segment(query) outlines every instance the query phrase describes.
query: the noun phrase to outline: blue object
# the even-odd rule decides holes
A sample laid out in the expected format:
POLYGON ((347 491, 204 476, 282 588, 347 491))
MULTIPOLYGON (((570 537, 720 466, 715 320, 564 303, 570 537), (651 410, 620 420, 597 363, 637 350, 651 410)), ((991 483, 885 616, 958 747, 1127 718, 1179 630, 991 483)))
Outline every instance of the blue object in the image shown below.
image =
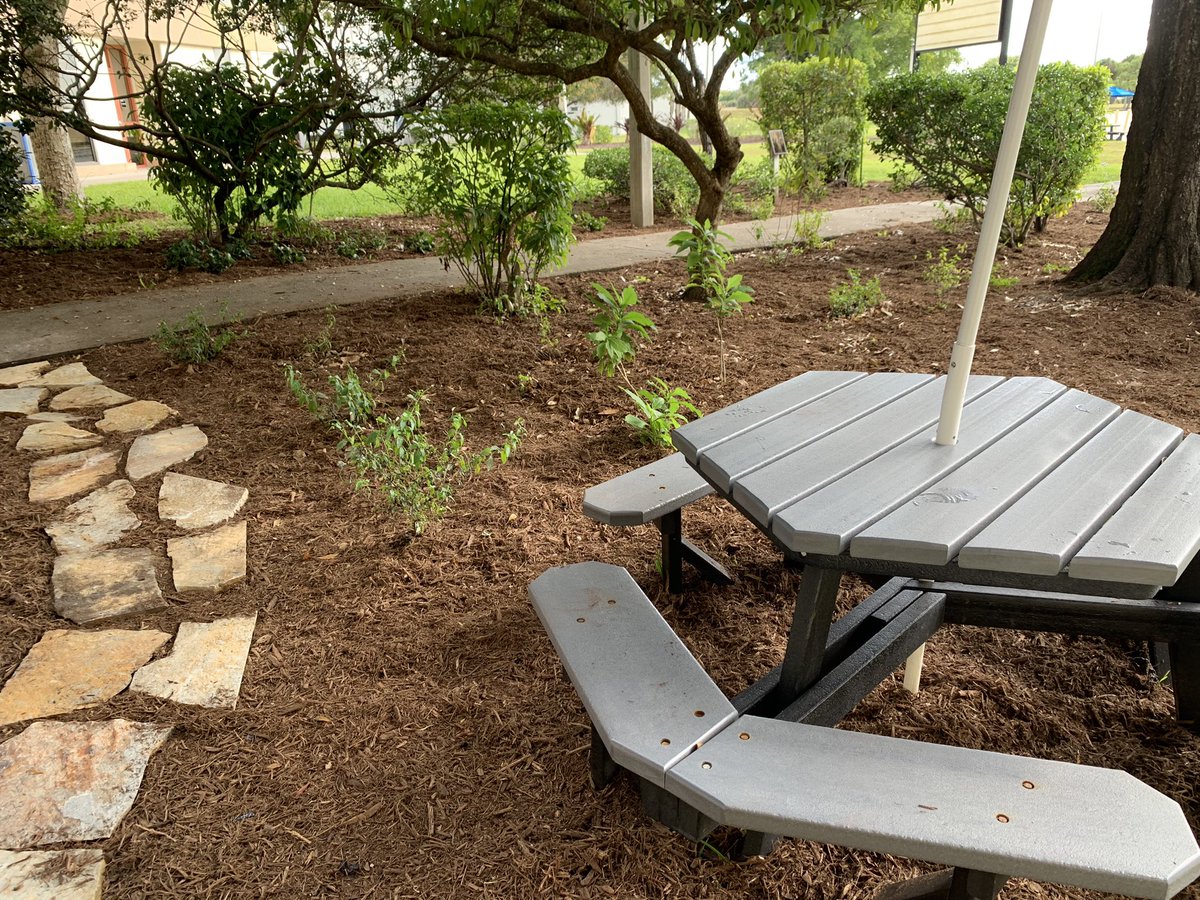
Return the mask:
POLYGON ((0 140, 9 139, 16 141, 21 151, 23 167, 21 183, 28 186, 35 186, 40 184, 33 152, 28 135, 21 133, 17 128, 16 124, 10 121, 0 121, 0 136, 0 140))
POLYGON ((1108 92, 1111 99, 1128 98, 1134 96, 1134 92, 1114 85, 1108 88, 1108 92))

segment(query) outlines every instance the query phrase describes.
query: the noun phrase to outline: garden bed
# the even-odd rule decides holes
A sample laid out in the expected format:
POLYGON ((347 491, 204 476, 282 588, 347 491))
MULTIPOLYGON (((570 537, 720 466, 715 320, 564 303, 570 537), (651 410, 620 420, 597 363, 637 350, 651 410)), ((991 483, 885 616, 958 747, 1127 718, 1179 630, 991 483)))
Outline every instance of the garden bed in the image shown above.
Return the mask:
MULTIPOLYGON (((590 276, 550 280, 567 305, 544 337, 533 320, 503 323, 476 314, 473 299, 448 292, 336 311, 329 358, 312 358, 327 315, 320 311, 262 320, 206 367, 173 364, 149 341, 84 353, 87 366, 116 390, 165 402, 208 433, 210 446, 180 471, 249 486, 250 570, 247 583, 209 599, 172 599, 170 610, 122 622, 172 630, 177 623, 257 610, 259 619, 237 710, 205 710, 129 695, 67 719, 128 718, 176 726, 152 761, 132 813, 103 847, 108 864, 107 897, 869 897, 883 884, 924 870, 920 863, 788 840, 769 858, 738 865, 724 860, 732 835, 720 831, 701 849, 647 819, 627 779, 597 794, 588 784, 588 722, 525 596, 527 583, 549 566, 594 558, 627 566, 724 691, 735 693, 779 661, 785 642, 796 575, 783 573, 770 543, 734 512, 709 498, 684 516, 689 536, 737 574, 737 584, 669 597, 657 592, 656 531, 602 528, 581 515, 584 487, 654 459, 657 451, 636 445, 622 418, 629 406, 617 380, 597 377, 588 345, 590 276), (460 487, 451 512, 415 539, 405 523, 351 487, 330 434, 299 407, 284 386, 281 365, 292 361, 314 382, 349 365, 368 371, 402 349, 406 358, 384 395, 395 410, 410 389, 430 389, 425 411, 436 433, 455 409, 466 413, 470 446, 493 444, 519 418, 528 432, 513 461, 460 487)), ((635 385, 660 375, 710 411, 811 368, 945 371, 963 287, 941 297, 923 275, 942 246, 974 245, 974 236, 917 226, 845 237, 820 250, 742 254, 732 265, 756 291, 756 302, 723 324, 727 377, 721 382, 716 323, 704 305, 678 301, 683 264, 671 260, 604 274, 603 283, 633 283, 659 330, 630 368, 635 385), (880 277, 887 301, 865 317, 832 319, 827 298, 849 268, 880 277)), ((929 644, 923 693, 910 697, 893 676, 857 707, 845 728, 1124 769, 1181 802, 1194 828, 1200 829, 1200 738, 1173 725, 1171 695, 1148 669, 1144 646, 1085 638, 947 627, 929 644)), ((1043 375, 1193 430, 1200 430, 1200 386, 1196 380, 1197 296, 1181 291, 1097 297, 1058 282, 1104 227, 1105 216, 1084 205, 1018 252, 1002 251, 998 272, 1019 281, 992 291, 979 340, 978 372, 1043 375)), ((0 674, 7 676, 42 633, 63 623, 49 612, 51 552, 42 529, 51 511, 28 505, 24 458, 0 474, 5 553, 0 558, 0 674)), ((1004 897, 1081 897, 1083 892, 1018 881, 1004 897)), ((163 525, 144 524, 122 546, 161 542, 163 525)), ((149 524, 158 479, 149 479, 135 503, 149 524)), ((0 420, 9 460, 23 421, 0 420)), ((41 300, 65 299, 44 286, 25 288, 41 300)), ((80 276, 69 267, 58 271, 59 285, 80 276)))

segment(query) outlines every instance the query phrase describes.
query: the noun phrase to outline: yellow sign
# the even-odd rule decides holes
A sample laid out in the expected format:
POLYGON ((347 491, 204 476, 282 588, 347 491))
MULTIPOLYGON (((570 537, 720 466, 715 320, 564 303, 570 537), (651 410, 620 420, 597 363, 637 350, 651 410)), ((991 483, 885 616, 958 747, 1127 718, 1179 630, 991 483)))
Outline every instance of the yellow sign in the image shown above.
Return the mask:
POLYGON ((915 49, 917 53, 1001 41, 1002 14, 1005 0, 953 0, 953 2, 943 2, 939 10, 925 9, 918 15, 915 49))

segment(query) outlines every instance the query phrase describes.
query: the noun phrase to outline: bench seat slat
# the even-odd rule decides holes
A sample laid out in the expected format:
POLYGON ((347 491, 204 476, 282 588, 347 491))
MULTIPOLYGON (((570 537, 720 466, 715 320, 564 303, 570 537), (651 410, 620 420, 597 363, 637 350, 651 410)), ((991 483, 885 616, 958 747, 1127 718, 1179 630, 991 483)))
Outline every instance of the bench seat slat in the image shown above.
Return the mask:
POLYGON ((1124 772, 745 716, 670 771, 666 788, 720 824, 985 871, 1149 898, 1168 898, 1200 875, 1200 850, 1178 804, 1124 772))
POLYGON ((647 524, 710 494, 713 489, 687 462, 682 453, 676 453, 587 489, 584 495, 584 513, 595 521, 614 526, 630 526, 647 524))
POLYGON ((600 563, 582 563, 548 570, 531 584, 529 591, 533 605, 593 723, 617 764, 663 787, 666 772, 675 763, 738 717, 734 707, 702 668, 624 568, 600 563))

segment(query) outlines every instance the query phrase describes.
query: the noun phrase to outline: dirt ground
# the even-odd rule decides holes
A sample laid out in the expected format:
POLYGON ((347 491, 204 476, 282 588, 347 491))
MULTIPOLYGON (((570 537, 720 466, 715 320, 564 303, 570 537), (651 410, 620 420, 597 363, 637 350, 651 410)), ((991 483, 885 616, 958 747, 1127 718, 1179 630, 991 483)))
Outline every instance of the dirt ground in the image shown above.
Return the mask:
MULTIPOLYGON (((266 232, 250 243, 252 258, 240 261, 219 275, 192 269, 181 272, 167 266, 167 248, 188 235, 182 230, 170 231, 128 247, 50 252, 0 249, 0 270, 5 288, 0 294, 0 310, 27 308, 51 303, 90 299, 154 289, 199 284, 221 284, 275 274, 422 256, 414 247, 413 238, 436 230, 436 219, 395 215, 322 222, 324 228, 285 242, 303 254, 304 260, 284 263, 273 252, 274 236, 266 232)), ((929 191, 911 189, 894 193, 886 183, 873 183, 860 187, 833 187, 817 202, 784 195, 777 206, 776 215, 792 215, 803 209, 828 210, 871 204, 900 202, 935 198, 929 191)), ((608 220, 595 232, 577 223, 574 236, 581 241, 638 233, 630 223, 629 202, 602 198, 576 204, 575 211, 608 220)), ((655 228, 674 231, 684 226, 680 218, 658 212, 655 228)), ((750 220, 749 212, 730 213, 725 221, 750 220)), ((138 218, 164 218, 160 213, 141 213, 138 218)))
MULTIPOLYGON (((588 784, 588 722, 526 598, 527 583, 549 566, 592 559, 626 565, 721 687, 733 695, 782 658, 796 578, 760 533, 711 497, 684 514, 688 535, 736 573, 737 584, 666 597, 657 588, 655 532, 599 527, 581 514, 583 488, 656 458, 622 423, 627 404, 617 381, 596 376, 588 342, 590 278, 571 276, 550 285, 568 304, 543 338, 534 321, 499 322, 477 315, 471 298, 449 292, 337 311, 330 358, 318 361, 306 352, 326 320, 323 311, 260 320, 216 362, 197 368, 173 364, 149 341, 101 349, 81 356, 90 369, 120 391, 165 402, 207 431, 210 447, 180 471, 249 486, 250 572, 245 584, 207 600, 170 597, 170 609, 120 623, 173 630, 177 623, 257 610, 260 616, 237 709, 200 710, 129 694, 67 719, 127 718, 175 725, 173 735, 152 760, 133 811, 103 848, 109 865, 106 898, 396 897, 867 898, 885 884, 929 869, 918 862, 788 840, 770 857, 740 864, 723 859, 735 836, 722 830, 700 848, 646 818, 628 778, 596 793, 588 784), (485 447, 521 418, 528 434, 511 463, 462 485, 450 513, 415 539, 404 522, 352 488, 329 433, 300 409, 284 387, 280 366, 292 361, 317 381, 351 363, 365 371, 402 348, 407 359, 385 394, 395 407, 410 389, 429 389, 429 424, 438 432, 455 408, 467 414, 469 445, 485 447)), ((727 376, 722 383, 715 320, 703 306, 675 300, 685 278, 674 261, 607 274, 604 281, 632 281, 659 330, 631 367, 634 383, 660 375, 710 411, 812 368, 944 371, 963 288, 941 299, 923 278, 928 254, 974 239, 920 226, 854 235, 808 253, 762 252, 736 258, 757 301, 724 325, 727 376), (831 319, 827 296, 850 267, 880 277, 888 302, 862 318, 831 319)), ((1144 645, 1031 633, 945 627, 928 648, 923 692, 910 697, 894 675, 856 707, 844 728, 1123 769, 1176 799, 1200 831, 1200 739, 1173 724, 1171 692, 1149 671, 1144 645)), ((1196 294, 1170 291, 1100 298, 1060 284, 1061 274, 1099 234, 1106 217, 1084 205, 1018 252, 1005 252, 999 270, 1019 283, 992 292, 979 341, 979 372, 1045 375, 1195 431, 1200 429, 1196 294)), ((0 473, 0 676, 7 676, 46 629, 62 626, 50 610, 51 549, 41 529, 57 510, 25 501, 27 461, 12 450, 24 422, 0 421, 9 461, 0 473)), ((148 479, 136 498, 144 523, 122 545, 160 542, 172 532, 152 515, 158 480, 148 479)), ((1011 881, 1006 899, 1093 896, 1050 885, 1011 881)), ((843 606, 865 595, 863 585, 850 584, 843 606)), ((848 765, 846 778, 872 777, 848 765)))

